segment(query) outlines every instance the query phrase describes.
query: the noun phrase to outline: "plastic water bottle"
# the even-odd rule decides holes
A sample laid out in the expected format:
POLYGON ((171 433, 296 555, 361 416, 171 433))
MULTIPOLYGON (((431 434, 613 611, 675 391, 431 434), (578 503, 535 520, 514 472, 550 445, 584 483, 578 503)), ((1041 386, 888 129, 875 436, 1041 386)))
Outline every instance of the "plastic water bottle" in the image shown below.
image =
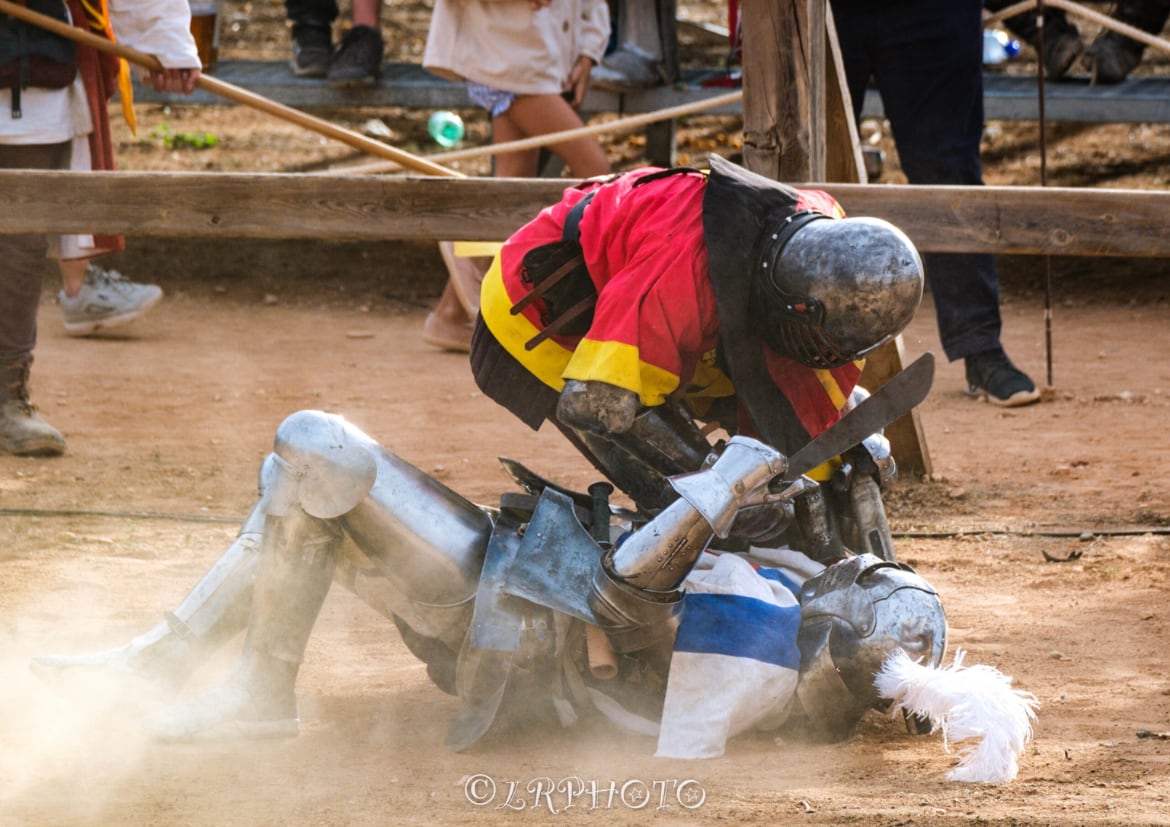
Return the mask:
POLYGON ((984 29, 983 34, 983 61, 985 65, 1001 63, 1017 55, 1020 51, 1020 43, 1003 30, 995 29, 984 29))
POLYGON ((450 148, 458 144, 464 136, 464 124, 459 115, 450 111, 435 111, 430 117, 428 123, 428 131, 432 138, 441 146, 445 148, 450 148))

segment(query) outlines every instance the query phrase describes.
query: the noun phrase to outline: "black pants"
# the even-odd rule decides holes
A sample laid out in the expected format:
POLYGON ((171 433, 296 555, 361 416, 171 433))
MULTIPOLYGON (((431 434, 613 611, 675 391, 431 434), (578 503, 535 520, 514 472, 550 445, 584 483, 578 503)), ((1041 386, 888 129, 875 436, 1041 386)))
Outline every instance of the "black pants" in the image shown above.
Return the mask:
MULTIPOLYGON (((979 185, 983 183, 979 150, 983 126, 982 48, 981 0, 901 0, 885 3, 833 0, 832 5, 855 116, 859 118, 866 88, 871 79, 877 84, 902 166, 910 184, 979 185)), ((926 277, 935 302, 941 343, 948 358, 953 360, 999 347, 1001 326, 998 277, 993 257, 987 254, 924 254, 926 277)))
POLYGON ((303 23, 315 25, 331 25, 339 15, 339 10, 336 0, 285 0, 286 18, 294 23, 303 23))

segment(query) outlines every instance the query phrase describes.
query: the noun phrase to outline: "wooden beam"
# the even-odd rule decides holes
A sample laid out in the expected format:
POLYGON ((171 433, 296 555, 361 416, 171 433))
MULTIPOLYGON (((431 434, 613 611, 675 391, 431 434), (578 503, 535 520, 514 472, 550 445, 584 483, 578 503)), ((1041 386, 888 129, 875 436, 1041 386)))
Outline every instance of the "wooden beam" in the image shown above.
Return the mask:
MULTIPOLYGON (((0 192, 4 192, 5 208, 0 211, 0 233, 122 233, 139 236, 237 238, 312 238, 338 240, 500 240, 555 201, 574 180, 344 176, 300 174, 0 171, 0 192)), ((834 195, 852 216, 879 216, 902 228, 922 251, 1085 256, 1170 257, 1170 192, 1047 187, 963 187, 797 183, 824 189, 834 195)))
MULTIPOLYGON (((806 32, 808 46, 806 75, 809 86, 807 98, 808 111, 806 117, 809 141, 809 170, 805 180, 812 181, 829 181, 826 171, 827 146, 830 142, 837 143, 838 139, 827 132, 829 110, 826 71, 828 48, 826 34, 828 30, 827 21, 831 13, 826 0, 806 0, 806 32)), ((848 178, 847 182, 858 182, 857 178, 848 178)))
POLYGON ((344 241, 430 239, 501 240, 537 214, 540 208, 556 201, 571 182, 564 179, 467 179, 289 174, 8 172, 0 170, 0 191, 4 192, 5 208, 0 213, 0 232, 106 232, 140 236, 269 238, 314 238, 344 241), (472 183, 470 187, 454 190, 432 185, 457 182, 472 183))
POLYGON ((1159 257, 1170 255, 1170 227, 1164 218, 1170 208, 1170 191, 1071 188, 930 186, 860 186, 828 185, 824 188, 836 196, 849 215, 882 217, 904 230, 920 250, 934 252, 1092 256, 1159 257))

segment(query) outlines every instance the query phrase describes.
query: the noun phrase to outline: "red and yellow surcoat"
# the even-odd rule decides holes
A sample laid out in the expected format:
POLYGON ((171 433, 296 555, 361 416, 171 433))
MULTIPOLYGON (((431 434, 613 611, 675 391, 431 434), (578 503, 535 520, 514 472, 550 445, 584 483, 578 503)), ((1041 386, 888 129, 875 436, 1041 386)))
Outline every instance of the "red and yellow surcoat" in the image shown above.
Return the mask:
MULTIPOLYGON (((605 382, 635 392, 645 406, 661 405, 669 398, 683 397, 694 410, 703 410, 710 399, 735 395, 732 380, 716 365, 719 320, 707 265, 707 251, 703 235, 702 200, 707 177, 699 172, 669 175, 636 187, 637 180, 658 170, 640 169, 609 180, 566 190, 560 202, 546 208, 506 242, 484 281, 480 307, 487 328, 506 350, 544 384, 559 392, 566 380, 605 382), (553 336, 529 351, 524 345, 542 330, 543 303, 538 300, 514 316, 510 309, 532 289, 523 279, 522 258, 532 248, 561 240, 565 219, 577 201, 596 190, 580 221, 580 239, 588 272, 598 291, 593 321, 582 337, 553 336)), ((794 407, 806 431, 815 436, 834 422, 860 374, 860 362, 833 370, 815 370, 775 354, 762 345, 772 379, 794 407)), ((814 210, 839 218, 845 215, 835 200, 822 191, 803 190, 795 210, 814 210)), ((750 422, 740 421, 736 431, 749 434, 757 432, 750 422)))

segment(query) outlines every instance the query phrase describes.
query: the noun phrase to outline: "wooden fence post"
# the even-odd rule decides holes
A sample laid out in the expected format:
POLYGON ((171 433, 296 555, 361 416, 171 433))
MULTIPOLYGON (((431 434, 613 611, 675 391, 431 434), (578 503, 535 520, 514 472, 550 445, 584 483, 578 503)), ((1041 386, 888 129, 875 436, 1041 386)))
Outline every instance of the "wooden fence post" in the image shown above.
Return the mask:
MULTIPOLYGON (((759 174, 781 181, 863 183, 867 182, 835 28, 827 0, 785 0, 769 3, 759 0, 743 0, 744 165, 759 174)), ((918 410, 914 410, 886 429, 896 462, 906 475, 919 476, 930 474, 931 466, 918 410)), ((902 343, 899 337, 869 356, 862 383, 875 390, 902 369, 902 343)))

